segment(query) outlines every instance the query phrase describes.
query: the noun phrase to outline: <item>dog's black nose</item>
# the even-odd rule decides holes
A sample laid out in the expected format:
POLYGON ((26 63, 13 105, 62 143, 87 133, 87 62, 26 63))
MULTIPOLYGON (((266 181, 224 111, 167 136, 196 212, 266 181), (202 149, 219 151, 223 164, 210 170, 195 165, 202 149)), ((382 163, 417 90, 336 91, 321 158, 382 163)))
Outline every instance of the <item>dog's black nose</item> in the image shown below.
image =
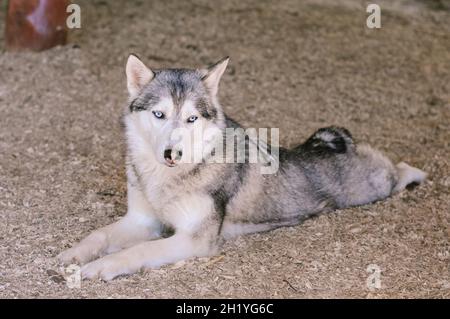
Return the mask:
POLYGON ((182 151, 180 150, 179 150, 175 152, 174 153, 172 149, 166 149, 164 152, 164 158, 168 164, 173 165, 175 164, 175 161, 177 161, 181 160, 182 155, 182 151))
POLYGON ((164 158, 169 161, 172 161, 172 149, 166 149, 164 152, 164 158))

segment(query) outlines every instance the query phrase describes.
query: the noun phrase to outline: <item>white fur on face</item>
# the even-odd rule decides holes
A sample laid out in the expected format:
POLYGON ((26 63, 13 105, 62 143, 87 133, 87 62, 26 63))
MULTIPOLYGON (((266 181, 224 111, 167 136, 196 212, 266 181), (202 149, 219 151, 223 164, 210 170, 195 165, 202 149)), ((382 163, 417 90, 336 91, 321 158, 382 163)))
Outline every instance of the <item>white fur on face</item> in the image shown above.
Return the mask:
POLYGON ((202 161, 204 155, 210 153, 214 146, 215 138, 221 134, 220 126, 202 117, 192 100, 186 100, 178 111, 174 105, 172 99, 167 97, 162 99, 149 110, 145 111, 135 112, 128 115, 133 129, 129 131, 129 136, 143 147, 152 149, 153 156, 160 164, 165 164, 164 153, 165 149, 174 149, 181 150, 183 155, 179 163, 198 163, 202 161), (161 112, 165 115, 163 119, 156 118, 154 114, 155 110, 161 112), (188 120, 191 116, 196 116, 197 120, 190 124, 188 120))

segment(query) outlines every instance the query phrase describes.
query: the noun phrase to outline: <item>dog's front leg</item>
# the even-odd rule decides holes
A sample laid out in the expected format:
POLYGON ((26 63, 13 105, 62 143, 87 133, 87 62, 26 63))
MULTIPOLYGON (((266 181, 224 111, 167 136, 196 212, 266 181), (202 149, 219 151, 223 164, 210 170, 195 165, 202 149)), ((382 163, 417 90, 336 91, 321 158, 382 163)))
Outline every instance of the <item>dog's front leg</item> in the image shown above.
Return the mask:
POLYGON ((162 226, 152 213, 152 209, 139 188, 128 183, 128 212, 122 219, 112 224, 97 230, 92 233, 75 246, 61 253, 57 258, 65 264, 74 263, 84 264, 106 253, 111 253, 131 246, 139 242, 159 238, 161 234, 162 226))
POLYGON ((82 277, 87 279, 100 278, 107 281, 121 275, 134 273, 144 268, 158 268, 163 265, 172 263, 193 257, 200 257, 209 255, 215 253, 217 241, 211 237, 200 234, 177 233, 169 238, 145 242, 119 252, 114 254, 109 255, 87 264, 81 268, 82 277))

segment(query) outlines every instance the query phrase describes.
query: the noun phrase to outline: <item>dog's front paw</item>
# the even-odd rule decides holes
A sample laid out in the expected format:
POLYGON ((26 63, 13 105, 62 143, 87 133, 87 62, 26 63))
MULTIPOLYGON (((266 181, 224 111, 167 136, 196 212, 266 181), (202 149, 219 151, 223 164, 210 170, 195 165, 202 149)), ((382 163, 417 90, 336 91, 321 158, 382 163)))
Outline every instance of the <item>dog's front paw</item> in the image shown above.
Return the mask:
POLYGON ((83 279, 92 279, 99 278, 105 281, 111 280, 120 275, 130 274, 136 272, 129 265, 126 258, 121 258, 119 254, 112 254, 114 255, 109 255, 89 263, 85 265, 81 268, 81 274, 83 279))
POLYGON ((72 263, 76 263, 82 265, 96 258, 101 254, 104 247, 105 237, 101 234, 93 233, 78 244, 73 247, 66 250, 61 253, 57 256, 58 260, 67 265, 72 263))
POLYGON ((91 247, 77 245, 77 246, 73 247, 62 252, 57 256, 57 259, 64 264, 67 265, 74 263, 82 265, 88 262, 96 257, 95 255, 90 248, 91 247))

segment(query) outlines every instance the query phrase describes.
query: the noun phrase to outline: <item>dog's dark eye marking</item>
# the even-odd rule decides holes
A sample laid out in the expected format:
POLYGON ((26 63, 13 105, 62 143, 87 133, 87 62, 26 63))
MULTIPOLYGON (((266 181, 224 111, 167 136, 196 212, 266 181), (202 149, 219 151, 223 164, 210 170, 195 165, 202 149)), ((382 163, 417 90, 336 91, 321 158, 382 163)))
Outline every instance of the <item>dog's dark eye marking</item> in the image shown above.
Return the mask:
POLYGON ((188 123, 192 123, 196 121, 198 118, 197 116, 193 115, 194 116, 190 116, 187 121, 188 123))
POLYGON ((208 119, 215 118, 217 114, 217 112, 215 108, 210 106, 208 102, 207 101, 203 99, 199 99, 196 104, 196 107, 199 112, 203 118, 208 119))
POLYGON ((150 108, 158 103, 160 99, 158 96, 152 93, 146 93, 146 94, 133 100, 130 105, 130 112, 144 111, 150 109, 150 108))
POLYGON ((147 105, 142 103, 143 102, 138 101, 138 99, 134 99, 130 105, 130 112, 141 111, 143 111, 147 109, 147 105))
POLYGON ((164 113, 160 111, 152 111, 152 112, 156 118, 160 119, 164 119, 165 117, 164 113))

